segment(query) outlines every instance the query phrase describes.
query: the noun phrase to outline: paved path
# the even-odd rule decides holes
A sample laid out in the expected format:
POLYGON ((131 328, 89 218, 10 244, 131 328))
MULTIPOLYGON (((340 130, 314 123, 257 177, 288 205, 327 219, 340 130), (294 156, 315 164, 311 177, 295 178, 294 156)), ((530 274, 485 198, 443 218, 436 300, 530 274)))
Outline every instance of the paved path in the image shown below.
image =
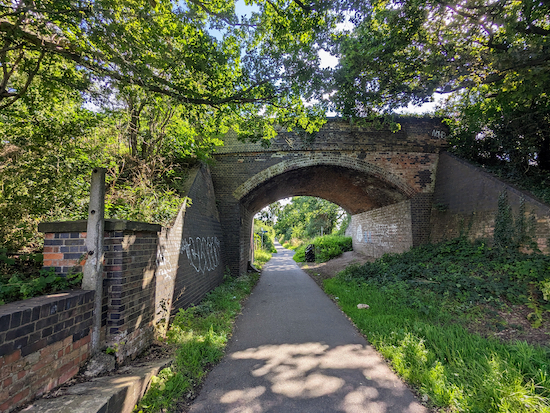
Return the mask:
POLYGON ((237 320, 234 334, 228 345, 226 356, 208 376, 200 394, 192 406, 190 412, 235 413, 308 413, 335 412, 358 413, 423 413, 427 411, 400 380, 395 376, 380 357, 356 330, 344 315, 305 272, 300 269, 292 259, 293 252, 277 246, 278 252, 265 267, 259 282, 246 304, 242 314, 237 320))

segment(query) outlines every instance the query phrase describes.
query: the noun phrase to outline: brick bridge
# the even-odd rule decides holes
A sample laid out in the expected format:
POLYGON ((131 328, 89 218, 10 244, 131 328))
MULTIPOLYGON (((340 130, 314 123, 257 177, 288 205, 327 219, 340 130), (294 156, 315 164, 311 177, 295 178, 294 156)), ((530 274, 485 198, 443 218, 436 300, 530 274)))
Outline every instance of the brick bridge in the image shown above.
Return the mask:
MULTIPOLYGON (((423 118, 401 118, 401 131, 393 133, 389 130, 354 126, 337 119, 332 119, 315 135, 314 139, 304 140, 292 133, 281 133, 272 142, 271 147, 265 148, 259 143, 243 143, 229 135, 225 140, 225 146, 217 151, 211 173, 224 236, 225 262, 235 274, 245 272, 251 257, 251 232, 254 216, 259 210, 273 202, 286 197, 304 195, 320 197, 339 205, 352 215, 352 229, 363 237, 360 221, 362 214, 392 205, 400 205, 407 201, 408 208, 403 212, 397 209, 393 214, 409 214, 398 219, 406 219, 409 224, 406 230, 409 234, 397 234, 399 240, 408 239, 408 244, 417 245, 428 241, 430 216, 439 153, 446 145, 445 138, 447 130, 440 120, 423 118)), ((365 237, 371 237, 370 232, 365 232, 365 237)))

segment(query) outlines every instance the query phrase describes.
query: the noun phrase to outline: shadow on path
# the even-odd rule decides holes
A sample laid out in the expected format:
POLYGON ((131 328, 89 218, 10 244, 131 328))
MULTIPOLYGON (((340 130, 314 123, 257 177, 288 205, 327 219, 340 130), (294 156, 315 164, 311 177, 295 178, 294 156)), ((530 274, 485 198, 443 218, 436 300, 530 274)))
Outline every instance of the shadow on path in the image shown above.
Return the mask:
POLYGON ((190 412, 241 413, 293 412, 400 413, 423 413, 427 411, 352 325, 344 315, 307 274, 300 270, 292 258, 293 252, 277 246, 278 252, 264 268, 259 282, 246 304, 242 314, 237 320, 234 334, 228 346, 225 358, 208 376, 200 394, 191 407, 190 412))

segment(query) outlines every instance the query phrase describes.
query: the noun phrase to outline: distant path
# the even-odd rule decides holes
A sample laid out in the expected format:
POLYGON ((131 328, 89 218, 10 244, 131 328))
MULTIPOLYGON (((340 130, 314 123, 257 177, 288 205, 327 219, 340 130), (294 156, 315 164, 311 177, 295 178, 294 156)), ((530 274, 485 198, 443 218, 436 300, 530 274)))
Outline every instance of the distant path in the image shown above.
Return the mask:
POLYGON ((246 304, 242 314, 237 320, 234 334, 228 346, 226 355, 220 364, 209 374, 200 394, 191 407, 190 412, 235 413, 317 413, 326 412, 367 413, 424 413, 429 411, 419 403, 408 389, 391 371, 381 358, 355 329, 345 316, 306 273, 300 270, 292 258, 293 253, 277 244, 278 252, 265 267, 259 282, 246 304))

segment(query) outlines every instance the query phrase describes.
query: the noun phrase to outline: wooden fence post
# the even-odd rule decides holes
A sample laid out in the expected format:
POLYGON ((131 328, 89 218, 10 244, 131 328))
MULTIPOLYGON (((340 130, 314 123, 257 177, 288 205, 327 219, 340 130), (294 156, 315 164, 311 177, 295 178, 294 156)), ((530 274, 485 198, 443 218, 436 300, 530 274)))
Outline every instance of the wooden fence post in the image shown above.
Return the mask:
POLYGON ((104 213, 105 191, 105 180, 106 168, 95 168, 92 173, 89 210, 87 225, 87 235, 86 239, 87 257, 83 270, 82 290, 95 290, 93 321, 91 340, 91 353, 94 354, 100 350, 100 339, 102 308, 103 267, 104 247, 103 249, 104 237, 104 213))

